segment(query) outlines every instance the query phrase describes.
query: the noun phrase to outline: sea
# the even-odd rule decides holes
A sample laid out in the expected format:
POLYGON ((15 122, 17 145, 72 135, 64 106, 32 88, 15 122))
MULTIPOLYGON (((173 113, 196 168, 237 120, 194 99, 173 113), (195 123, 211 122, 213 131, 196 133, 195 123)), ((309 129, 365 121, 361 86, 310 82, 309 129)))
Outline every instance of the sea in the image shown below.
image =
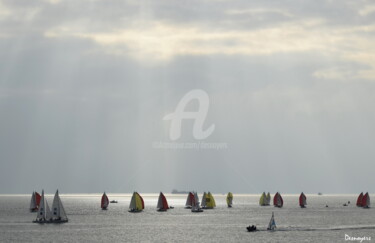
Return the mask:
MULTIPOLYGON (((28 211, 31 195, 0 195, 0 242, 375 242, 375 208, 366 209, 355 207, 356 195, 312 195, 306 194, 308 207, 303 209, 298 206, 298 195, 282 195, 284 200, 284 208, 277 208, 270 206, 262 207, 258 205, 260 195, 234 194, 233 205, 232 209, 226 206, 226 194, 214 194, 217 207, 200 213, 192 213, 189 209, 185 209, 186 195, 182 194, 165 194, 169 204, 175 207, 165 212, 156 212, 156 206, 159 194, 141 194, 145 203, 145 210, 140 213, 128 213, 131 194, 108 194, 109 200, 118 200, 117 204, 110 204, 108 210, 101 210, 100 206, 101 194, 60 194, 65 210, 68 214, 69 222, 62 224, 49 224, 41 225, 31 222, 36 218, 36 214, 28 211), (277 227, 273 233, 266 230, 273 211, 277 227), (250 225, 256 225, 259 231, 255 232, 247 232, 246 227, 250 225), (342 205, 351 201, 347 207, 342 205)), ((52 204, 53 194, 46 197, 50 206, 52 204)))

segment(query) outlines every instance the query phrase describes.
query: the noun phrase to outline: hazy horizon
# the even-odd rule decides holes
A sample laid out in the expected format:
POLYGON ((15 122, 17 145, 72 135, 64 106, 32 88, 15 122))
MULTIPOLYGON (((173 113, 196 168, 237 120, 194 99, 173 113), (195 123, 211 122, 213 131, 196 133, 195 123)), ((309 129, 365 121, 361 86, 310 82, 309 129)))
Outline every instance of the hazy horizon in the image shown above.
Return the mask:
POLYGON ((29 193, 43 188, 51 193, 58 188, 63 193, 86 192, 157 192, 175 189, 220 192, 260 193, 264 191, 276 192, 347 193, 374 192, 375 178, 375 127, 375 4, 369 1, 340 1, 320 0, 312 2, 290 1, 179 1, 120 1, 0 0, 0 185, 0 193, 29 193), (164 119, 175 112, 181 98, 193 90, 198 90, 206 102, 190 101, 185 110, 193 113, 210 102, 201 128, 191 119, 182 121, 181 134, 171 134, 173 119, 164 119), (223 149, 175 149, 154 147, 157 143, 194 144, 226 144, 223 149), (195 135, 195 125, 208 133, 203 138, 195 135))

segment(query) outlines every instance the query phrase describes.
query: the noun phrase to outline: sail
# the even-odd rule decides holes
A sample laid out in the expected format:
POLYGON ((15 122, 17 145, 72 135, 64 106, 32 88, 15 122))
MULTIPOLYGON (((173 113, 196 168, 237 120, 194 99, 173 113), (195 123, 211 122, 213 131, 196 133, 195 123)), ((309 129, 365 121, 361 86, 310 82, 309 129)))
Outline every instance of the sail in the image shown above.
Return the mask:
POLYGON ((204 207, 206 207, 206 203, 208 202, 206 202, 207 196, 206 192, 204 192, 202 198, 201 206, 204 207))
POLYGON ((229 208, 230 207, 232 206, 233 196, 233 195, 230 191, 227 195, 226 201, 229 208))
POLYGON ((58 190, 57 190, 55 194, 52 206, 53 212, 53 218, 56 219, 61 220, 65 220, 67 219, 67 215, 66 214, 59 195, 58 190))
POLYGON ((276 224, 274 218, 274 213, 272 213, 272 216, 268 226, 267 230, 274 230, 276 228, 276 224))
POLYGON ((362 207, 370 207, 370 197, 367 191, 366 194, 363 196, 362 201, 362 207))
POLYGON ((263 192, 260 198, 259 203, 260 206, 266 206, 267 204, 267 200, 265 192, 263 192))
POLYGON ((30 203, 30 210, 34 210, 37 209, 36 199, 35 192, 33 192, 32 195, 30 203))
POLYGON ((363 192, 361 192, 358 197, 357 199, 356 206, 361 207, 362 207, 362 204, 363 192))
POLYGON ((134 192, 131 199, 129 207, 129 209, 133 210, 131 209, 136 209, 136 193, 134 192))
POLYGON ((169 207, 166 199, 163 193, 161 192, 160 192, 158 201, 157 208, 160 210, 165 210, 169 209, 169 207))
POLYGON ((44 196, 44 190, 42 190, 42 194, 40 203, 37 215, 37 221, 46 221, 51 219, 51 213, 47 202, 44 196))
POLYGON ((185 206, 188 207, 194 206, 193 205, 193 203, 195 199, 194 198, 194 194, 192 192, 188 192, 190 193, 188 194, 185 206))
POLYGON ((144 203, 143 199, 140 195, 140 194, 136 192, 136 206, 138 210, 143 210, 144 208, 144 203))
POLYGON ((209 191, 206 198, 206 208, 212 208, 216 207, 216 203, 214 198, 212 194, 209 191))
POLYGON ((283 200, 280 194, 278 193, 280 192, 277 192, 274 197, 274 202, 273 200, 274 206, 278 207, 282 207, 283 205, 283 200))
POLYGON ((271 200, 271 196, 269 191, 266 196, 266 205, 270 205, 271 200))
POLYGON ((199 198, 197 192, 195 192, 194 195, 195 203, 194 204, 195 206, 199 206, 200 205, 199 198))
POLYGON ((105 192, 104 193, 102 196, 101 201, 101 207, 102 209, 106 209, 107 208, 109 204, 109 200, 105 192))
POLYGON ((299 204, 302 208, 303 207, 308 204, 306 202, 306 197, 304 193, 302 192, 299 198, 299 204))

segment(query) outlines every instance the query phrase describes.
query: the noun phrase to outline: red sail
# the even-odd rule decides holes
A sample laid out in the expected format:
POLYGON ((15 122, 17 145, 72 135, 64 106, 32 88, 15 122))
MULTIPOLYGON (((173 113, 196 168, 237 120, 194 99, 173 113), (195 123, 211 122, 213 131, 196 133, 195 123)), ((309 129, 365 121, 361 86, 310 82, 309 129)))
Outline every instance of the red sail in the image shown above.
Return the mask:
POLYGON ((35 192, 35 195, 37 208, 39 208, 40 203, 41 199, 41 195, 39 193, 35 192))
POLYGON ((362 203, 363 193, 361 192, 357 199, 356 206, 361 207, 362 205, 362 203))
POLYGON ((273 199, 273 203, 274 205, 278 205, 278 199, 279 193, 277 192, 274 197, 273 199))
POLYGON ((108 206, 109 202, 109 200, 106 194, 104 193, 101 200, 101 208, 105 208, 105 210, 108 206))
POLYGON ((367 207, 368 206, 367 203, 368 193, 367 193, 362 197, 362 201, 361 206, 363 207, 367 207))
POLYGON ((169 207, 166 199, 163 193, 162 196, 163 209, 169 209, 169 207))
POLYGON ((137 193, 139 196, 141 200, 142 204, 142 209, 144 209, 144 201, 142 197, 141 197, 139 193, 137 193))
POLYGON ((189 194, 191 202, 191 205, 194 206, 195 206, 195 198, 194 194, 190 192, 189 194))

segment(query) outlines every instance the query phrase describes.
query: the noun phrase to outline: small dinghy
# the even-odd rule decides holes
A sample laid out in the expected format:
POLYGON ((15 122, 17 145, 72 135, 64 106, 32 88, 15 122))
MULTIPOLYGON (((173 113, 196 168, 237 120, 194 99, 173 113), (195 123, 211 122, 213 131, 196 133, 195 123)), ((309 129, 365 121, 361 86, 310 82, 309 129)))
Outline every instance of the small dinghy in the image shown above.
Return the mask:
POLYGON ((202 212, 203 212, 203 210, 200 206, 199 198, 197 194, 197 193, 196 191, 193 195, 192 201, 192 205, 191 212, 197 213, 202 212))
POLYGON ((37 216, 36 220, 33 221, 34 223, 38 223, 42 224, 50 222, 52 217, 50 209, 44 195, 44 190, 42 190, 42 194, 39 207, 38 209, 37 216))
POLYGON ((162 192, 160 192, 157 205, 157 211, 161 212, 166 211, 169 209, 168 203, 166 199, 166 198, 162 192))
POLYGON ((268 226, 267 230, 272 231, 274 231, 276 228, 276 224, 274 218, 274 214, 272 211, 272 216, 268 225, 268 226))
POLYGON ((302 192, 299 198, 299 204, 301 208, 305 208, 307 204, 306 199, 306 197, 304 193, 302 192))
POLYGON ((111 200, 110 203, 117 203, 119 202, 115 200, 111 200))
POLYGON ((134 192, 132 197, 131 200, 129 207, 129 211, 128 212, 134 213, 141 212, 144 208, 144 202, 142 197, 136 192, 134 192))
POLYGON ((58 189, 55 194, 52 206, 52 213, 53 211, 52 217, 51 219, 52 223, 63 223, 68 222, 68 219, 64 208, 61 200, 59 196, 59 194, 58 189))
POLYGON ((30 212, 37 212, 40 204, 41 199, 41 195, 37 192, 34 191, 32 194, 31 200, 30 203, 30 208, 29 206, 30 212))
POLYGON ((246 228, 248 231, 249 232, 253 232, 257 231, 257 229, 255 225, 250 226, 246 227, 246 228))
POLYGON ((102 210, 107 210, 109 204, 109 200, 105 192, 104 192, 101 199, 101 206, 102 210))
POLYGON ((283 207, 283 199, 280 194, 281 193, 277 192, 274 197, 273 203, 275 207, 279 207, 279 208, 283 207))

